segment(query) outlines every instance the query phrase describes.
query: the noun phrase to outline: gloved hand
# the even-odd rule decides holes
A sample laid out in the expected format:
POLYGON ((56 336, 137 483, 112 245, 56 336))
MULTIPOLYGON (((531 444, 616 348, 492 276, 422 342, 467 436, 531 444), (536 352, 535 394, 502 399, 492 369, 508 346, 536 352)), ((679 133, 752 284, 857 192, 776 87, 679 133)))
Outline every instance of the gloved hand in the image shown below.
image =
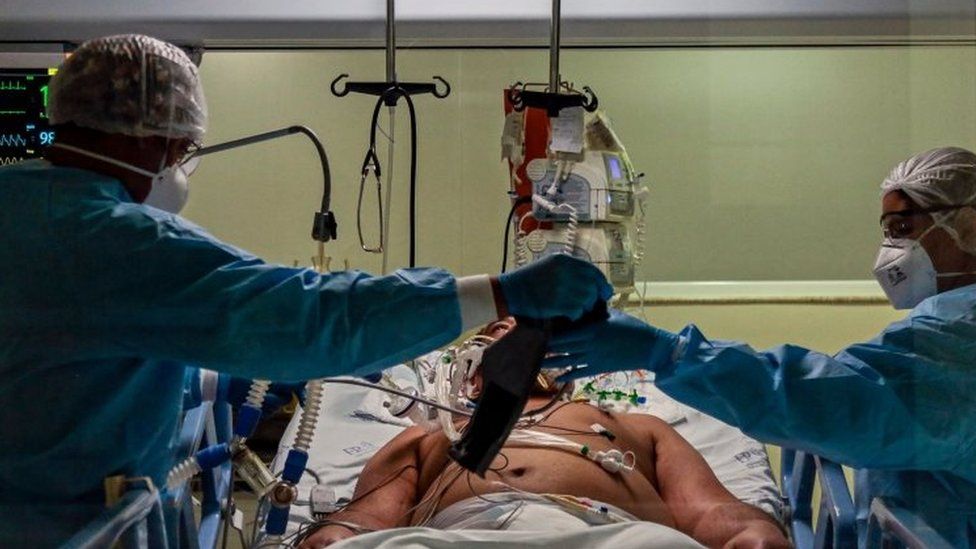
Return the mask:
POLYGON ((511 272, 499 275, 498 279, 509 313, 514 316, 521 316, 538 319, 545 319, 564 316, 574 320, 593 308, 598 300, 607 301, 613 296, 613 290, 600 270, 591 263, 563 254, 555 254, 543 258, 511 272))
MULTIPOLYGON (((262 405, 262 414, 266 416, 271 415, 283 406, 289 403, 293 396, 297 396, 301 405, 305 404, 305 382, 292 383, 274 382, 270 386, 262 405)), ((241 378, 221 373, 218 379, 217 399, 226 401, 236 408, 241 406, 245 403, 252 381, 249 379, 241 378)))
POLYGON ((558 383, 578 378, 612 372, 639 369, 655 370, 659 367, 670 362, 673 351, 678 342, 678 335, 651 326, 634 317, 612 308, 607 320, 574 328, 562 333, 553 334, 550 340, 550 352, 560 354, 544 359, 542 368, 579 367, 557 378, 558 383))

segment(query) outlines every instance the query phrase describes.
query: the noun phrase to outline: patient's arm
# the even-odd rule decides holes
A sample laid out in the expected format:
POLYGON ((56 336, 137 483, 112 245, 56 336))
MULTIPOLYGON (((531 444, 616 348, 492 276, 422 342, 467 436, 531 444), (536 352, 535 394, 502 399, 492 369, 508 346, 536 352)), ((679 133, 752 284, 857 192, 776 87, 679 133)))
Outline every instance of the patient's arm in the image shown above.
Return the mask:
POLYGON ((413 427, 402 432, 388 443, 371 458, 360 475, 351 503, 340 511, 330 515, 328 519, 336 522, 318 530, 299 546, 304 549, 322 547, 356 534, 356 529, 340 524, 347 523, 369 530, 378 530, 408 525, 410 518, 409 512, 416 502, 418 496, 419 462, 419 444, 426 432, 421 428, 413 427))
POLYGON ((639 421, 649 434, 654 446, 656 481, 660 495, 672 514, 678 529, 710 547, 791 547, 780 527, 769 515, 757 508, 741 502, 724 488, 699 453, 666 423, 650 416, 627 416, 633 421, 639 421))

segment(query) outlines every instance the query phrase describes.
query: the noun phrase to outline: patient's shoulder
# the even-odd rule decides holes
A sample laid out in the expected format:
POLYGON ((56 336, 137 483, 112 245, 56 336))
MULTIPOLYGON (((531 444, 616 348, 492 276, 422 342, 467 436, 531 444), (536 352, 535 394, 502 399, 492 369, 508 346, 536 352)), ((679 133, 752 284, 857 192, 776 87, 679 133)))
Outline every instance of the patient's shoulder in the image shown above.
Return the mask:
POLYGON ((411 453, 417 452, 425 439, 427 434, 425 430, 421 427, 413 426, 402 431, 384 445, 378 453, 374 457, 374 459, 390 459, 394 456, 402 455, 404 452, 411 453))
POLYGON ((683 440, 679 433, 668 423, 657 417, 647 414, 614 414, 614 419, 634 437, 642 443, 650 445, 652 450, 662 443, 671 441, 676 438, 683 440))
POLYGON ((613 413, 612 415, 616 421, 632 429, 643 431, 651 435, 662 432, 670 432, 674 430, 668 423, 653 415, 640 413, 613 413))

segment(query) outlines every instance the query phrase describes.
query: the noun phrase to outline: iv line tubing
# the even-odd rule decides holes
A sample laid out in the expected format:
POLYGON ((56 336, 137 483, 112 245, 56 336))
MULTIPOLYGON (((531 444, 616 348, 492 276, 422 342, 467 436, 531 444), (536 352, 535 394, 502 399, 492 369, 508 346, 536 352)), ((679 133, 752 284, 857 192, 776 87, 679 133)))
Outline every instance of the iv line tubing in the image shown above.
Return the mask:
POLYGON ((426 404, 440 410, 468 417, 472 417, 473 413, 463 410, 454 409, 444 405, 419 396, 380 385, 356 379, 342 378, 325 378, 321 380, 324 383, 330 383, 354 385, 378 390, 406 398, 426 404))
POLYGON ((388 271, 389 247, 389 240, 392 205, 392 187, 394 167, 395 131, 395 106, 388 107, 389 117, 389 138, 386 180, 386 208, 383 213, 384 219, 384 229, 381 235, 383 250, 381 275, 386 275, 388 271))

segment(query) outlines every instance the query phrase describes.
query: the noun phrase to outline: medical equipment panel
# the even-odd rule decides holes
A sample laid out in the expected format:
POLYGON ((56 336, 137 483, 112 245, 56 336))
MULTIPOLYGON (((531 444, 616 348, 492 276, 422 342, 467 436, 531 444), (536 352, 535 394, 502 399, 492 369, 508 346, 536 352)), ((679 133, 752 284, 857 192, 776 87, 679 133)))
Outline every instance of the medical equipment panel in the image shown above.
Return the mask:
MULTIPOLYGON (((578 228, 572 247, 571 255, 589 261, 598 267, 618 291, 624 291, 633 288, 635 276, 632 245, 630 236, 626 226, 618 223, 601 223, 591 227, 578 228)), ((550 255, 564 252, 569 244, 569 236, 567 231, 555 229, 539 229, 529 234, 525 239, 525 245, 531 253, 532 261, 550 255)))
POLYGON ((584 162, 575 162, 541 158, 533 160, 526 165, 526 173, 532 182, 534 193, 546 197, 554 204, 556 208, 546 208, 536 203, 533 209, 533 216, 540 221, 564 221, 568 219, 567 211, 558 207, 566 203, 576 212, 579 221, 619 221, 634 215, 634 180, 621 156, 615 152, 585 152, 584 162))
POLYGON ((0 68, 0 165, 12 164, 20 161, 39 157, 43 148, 54 142, 54 132, 50 127, 46 113, 48 98, 48 85, 50 78, 57 70, 52 68, 25 69, 21 68, 0 68))

